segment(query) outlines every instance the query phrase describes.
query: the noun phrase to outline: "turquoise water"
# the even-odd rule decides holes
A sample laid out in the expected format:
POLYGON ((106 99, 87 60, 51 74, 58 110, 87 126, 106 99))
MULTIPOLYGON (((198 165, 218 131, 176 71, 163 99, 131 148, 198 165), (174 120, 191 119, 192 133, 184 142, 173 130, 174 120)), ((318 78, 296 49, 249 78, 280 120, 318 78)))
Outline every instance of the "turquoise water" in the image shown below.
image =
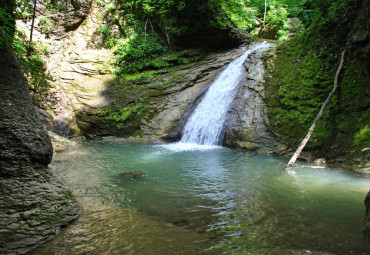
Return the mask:
POLYGON ((269 156, 218 147, 202 147, 183 150, 175 145, 170 146, 111 142, 85 142, 80 149, 56 154, 52 163, 55 172, 75 194, 85 211, 85 216, 71 227, 64 231, 60 237, 38 250, 35 254, 221 254, 365 254, 362 242, 362 230, 365 210, 363 201, 370 187, 370 180, 336 169, 317 168, 303 164, 298 165, 291 174, 283 171, 287 160, 269 156), (142 171, 144 175, 138 178, 130 179, 124 178, 120 173, 130 171, 142 171))

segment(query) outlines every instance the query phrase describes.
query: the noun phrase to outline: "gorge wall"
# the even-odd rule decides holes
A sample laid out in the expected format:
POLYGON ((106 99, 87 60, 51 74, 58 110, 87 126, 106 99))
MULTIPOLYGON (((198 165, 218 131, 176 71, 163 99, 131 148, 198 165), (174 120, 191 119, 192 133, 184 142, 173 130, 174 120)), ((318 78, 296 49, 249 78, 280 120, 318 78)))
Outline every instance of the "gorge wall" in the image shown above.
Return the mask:
POLYGON ((71 192, 66 189, 61 182, 54 177, 52 171, 47 167, 51 160, 53 151, 50 139, 44 127, 40 124, 30 98, 27 81, 18 63, 9 48, 1 48, 0 55, 0 166, 0 254, 23 254, 28 252, 38 245, 51 239, 59 233, 60 229, 78 218, 81 212, 71 192))
MULTIPOLYGON (((363 1, 361 5, 355 6, 347 12, 348 17, 336 16, 318 23, 295 39, 270 50, 252 54, 245 66, 245 77, 239 86, 237 95, 230 109, 226 125, 224 146, 288 155, 294 150, 304 135, 332 86, 340 52, 347 45, 350 49, 341 80, 340 89, 318 127, 304 155, 306 159, 325 158, 331 163, 369 169, 369 69, 368 55, 369 51, 369 1, 363 1)), ((189 63, 156 70, 147 70, 137 74, 115 75, 111 62, 115 57, 113 50, 102 47, 103 36, 99 31, 104 20, 105 11, 93 1, 66 1, 64 11, 52 14, 42 7, 38 9, 34 39, 39 42, 50 44, 51 51, 44 57, 47 68, 46 73, 53 78, 50 89, 44 96, 45 101, 37 102, 37 112, 46 127, 60 135, 71 137, 101 138, 106 137, 123 137, 130 140, 151 141, 178 141, 187 118, 199 101, 211 82, 224 67, 243 52, 245 48, 198 53, 189 63), (53 20, 52 33, 46 35, 40 22, 42 14, 53 20)), ((79 210, 72 196, 53 176, 47 166, 51 159, 52 151, 49 139, 37 120, 28 96, 26 81, 11 54, 1 50, 1 80, 0 139, 1 193, 0 209, 4 216, 1 222, 1 252, 16 251, 22 253, 58 234, 59 228, 78 218, 79 210)), ((220 33, 222 45, 228 41, 227 34, 220 33)), ((207 39, 200 34, 196 44, 204 43, 207 39)), ((233 46, 241 42, 233 39, 233 46)), ((20 24, 25 30, 30 25, 20 24)))

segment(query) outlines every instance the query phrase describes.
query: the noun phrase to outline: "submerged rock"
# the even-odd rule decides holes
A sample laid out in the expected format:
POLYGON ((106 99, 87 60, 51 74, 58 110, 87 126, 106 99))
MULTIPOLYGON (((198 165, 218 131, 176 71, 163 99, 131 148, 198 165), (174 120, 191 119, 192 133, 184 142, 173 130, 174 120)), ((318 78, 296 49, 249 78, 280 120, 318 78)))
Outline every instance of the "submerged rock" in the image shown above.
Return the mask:
POLYGON ((136 179, 140 178, 144 176, 144 172, 142 171, 129 171, 127 172, 122 172, 119 174, 120 176, 125 178, 126 179, 136 179))
POLYGON ((59 237, 49 243, 45 244, 35 251, 35 255, 66 254, 221 254, 221 250, 212 246, 209 233, 199 233, 180 227, 141 213, 118 207, 96 204, 89 202, 81 202, 84 209, 84 217, 65 231, 63 231, 59 237))
POLYGON ((0 51, 0 172, 0 254, 23 254, 28 252, 38 245, 51 239, 60 232, 60 229, 78 218, 81 212, 73 195, 53 175, 48 166, 52 158, 52 144, 46 131, 40 123, 37 117, 30 98, 27 81, 14 56, 8 48, 2 47, 0 51))

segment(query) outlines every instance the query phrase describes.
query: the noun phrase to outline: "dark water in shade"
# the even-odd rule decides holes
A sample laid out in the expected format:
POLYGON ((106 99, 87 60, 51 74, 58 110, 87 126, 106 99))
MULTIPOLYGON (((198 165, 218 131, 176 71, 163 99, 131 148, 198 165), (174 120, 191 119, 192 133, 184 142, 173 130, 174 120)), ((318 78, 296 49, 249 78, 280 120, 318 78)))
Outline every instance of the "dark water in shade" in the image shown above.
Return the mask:
POLYGON ((274 157, 216 147, 204 147, 184 149, 184 145, 172 145, 168 146, 104 142, 86 142, 81 149, 56 154, 53 163, 55 173, 60 177, 75 194, 83 206, 85 213, 84 217, 61 233, 57 239, 36 250, 34 254, 303 254, 366 254, 362 242, 362 230, 365 210, 363 201, 370 187, 370 180, 335 169, 315 168, 302 164, 292 170, 296 173, 292 175, 282 171, 287 161, 274 157), (124 171, 142 171, 145 176, 135 179, 126 179, 119 174, 124 171))

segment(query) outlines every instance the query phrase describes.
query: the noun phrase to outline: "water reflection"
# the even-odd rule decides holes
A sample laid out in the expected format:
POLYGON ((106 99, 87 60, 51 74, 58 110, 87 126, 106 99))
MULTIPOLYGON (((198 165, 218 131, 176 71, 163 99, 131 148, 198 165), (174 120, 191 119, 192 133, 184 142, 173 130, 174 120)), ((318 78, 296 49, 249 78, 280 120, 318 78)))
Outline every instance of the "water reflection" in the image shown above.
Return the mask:
POLYGON ((84 208, 84 216, 77 222, 61 233, 57 239, 43 246, 34 252, 34 254, 42 255, 59 254, 57 255, 86 254, 150 254, 219 254, 221 250, 213 249, 208 251, 210 239, 208 235, 186 230, 178 226, 161 221, 143 214, 120 208, 100 205, 84 200, 82 204, 84 208))
POLYGON ((202 252, 219 254, 222 250, 229 254, 305 254, 309 252, 313 254, 364 254, 361 238, 364 211, 363 200, 370 186, 370 181, 338 170, 313 168, 308 166, 301 165, 295 169, 295 178, 283 171, 286 162, 276 158, 222 148, 211 149, 181 150, 160 146, 134 144, 90 142, 77 152, 68 152, 57 154, 53 164, 56 172, 75 193, 86 211, 85 216, 65 232, 54 242, 45 246, 42 251, 34 254, 202 254, 202 252), (119 177, 121 171, 142 171, 146 174, 142 178, 128 179, 119 177))

